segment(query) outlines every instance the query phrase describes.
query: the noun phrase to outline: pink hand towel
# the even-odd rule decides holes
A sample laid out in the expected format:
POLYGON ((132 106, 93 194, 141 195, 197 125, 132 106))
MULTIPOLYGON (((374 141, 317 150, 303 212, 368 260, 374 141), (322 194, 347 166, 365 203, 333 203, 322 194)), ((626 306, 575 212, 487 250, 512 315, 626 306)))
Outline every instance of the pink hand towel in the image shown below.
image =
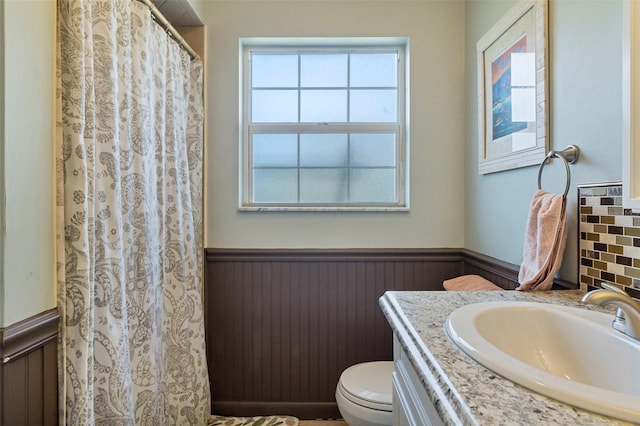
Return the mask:
POLYGON ((460 276, 447 280, 443 281, 443 286, 445 290, 450 291, 498 291, 503 289, 493 283, 478 275, 473 274, 471 275, 466 275, 460 276))
POLYGON ((519 272, 518 280, 520 284, 516 290, 547 290, 552 287, 554 276, 561 264, 566 241, 566 200, 563 195, 551 194, 539 189, 534 195, 531 202, 529 216, 527 222, 523 253, 523 260, 519 272))

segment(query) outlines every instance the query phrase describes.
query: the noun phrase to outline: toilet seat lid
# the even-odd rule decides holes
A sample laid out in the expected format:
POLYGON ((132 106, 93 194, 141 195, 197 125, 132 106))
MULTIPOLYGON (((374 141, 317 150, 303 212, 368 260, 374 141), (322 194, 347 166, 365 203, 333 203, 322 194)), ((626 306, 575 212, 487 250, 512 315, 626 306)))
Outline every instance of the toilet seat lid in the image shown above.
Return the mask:
POLYGON ((353 365, 345 370, 340 377, 340 383, 342 388, 347 392, 346 396, 354 402, 366 405, 374 404, 375 408, 380 409, 378 405, 387 406, 391 410, 392 398, 392 385, 393 361, 377 361, 353 365), (354 401, 355 397, 358 401, 354 401))

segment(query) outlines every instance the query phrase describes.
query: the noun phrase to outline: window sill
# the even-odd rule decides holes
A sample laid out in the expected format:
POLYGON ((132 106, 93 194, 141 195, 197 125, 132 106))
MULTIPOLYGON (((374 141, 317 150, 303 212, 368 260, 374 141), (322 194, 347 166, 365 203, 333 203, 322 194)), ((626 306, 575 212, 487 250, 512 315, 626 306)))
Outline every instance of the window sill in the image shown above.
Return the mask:
POLYGON ((330 206, 241 206, 237 209, 242 212, 409 212, 409 207, 403 206, 330 206))

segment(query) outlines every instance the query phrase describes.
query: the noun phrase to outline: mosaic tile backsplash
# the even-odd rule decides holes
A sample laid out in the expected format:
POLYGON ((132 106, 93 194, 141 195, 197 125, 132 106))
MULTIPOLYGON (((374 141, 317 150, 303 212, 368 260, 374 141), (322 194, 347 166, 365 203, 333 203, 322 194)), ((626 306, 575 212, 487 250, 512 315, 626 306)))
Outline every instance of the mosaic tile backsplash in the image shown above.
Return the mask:
POLYGON ((635 298, 640 299, 640 211, 622 208, 622 184, 608 184, 606 185, 582 185, 578 187, 578 197, 580 218, 579 227, 580 268, 579 273, 580 288, 585 291, 600 287, 603 282, 618 286, 635 298))

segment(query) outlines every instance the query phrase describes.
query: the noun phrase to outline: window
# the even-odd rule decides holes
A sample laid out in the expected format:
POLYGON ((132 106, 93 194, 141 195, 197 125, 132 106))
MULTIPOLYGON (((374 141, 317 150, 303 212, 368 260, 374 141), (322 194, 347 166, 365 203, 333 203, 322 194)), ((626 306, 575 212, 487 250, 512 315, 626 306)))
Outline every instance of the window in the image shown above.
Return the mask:
POLYGON ((295 46, 267 45, 263 41, 259 43, 245 43, 242 48, 243 57, 242 154, 242 192, 241 209, 403 209, 407 207, 405 165, 406 148, 405 133, 405 44, 382 43, 374 46, 338 44, 329 46, 310 43, 295 46))

